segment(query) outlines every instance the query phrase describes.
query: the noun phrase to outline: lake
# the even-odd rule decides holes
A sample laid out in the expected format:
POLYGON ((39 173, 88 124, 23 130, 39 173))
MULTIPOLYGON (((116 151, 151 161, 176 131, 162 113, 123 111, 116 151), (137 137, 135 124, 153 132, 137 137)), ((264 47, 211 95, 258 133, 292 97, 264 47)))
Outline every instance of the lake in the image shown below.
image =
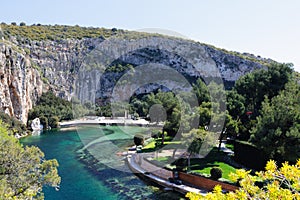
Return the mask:
POLYGON ((146 128, 140 127, 96 126, 86 126, 71 130, 49 131, 45 132, 38 136, 32 136, 21 139, 21 143, 25 145, 33 145, 37 146, 44 152, 47 159, 57 159, 60 165, 58 169, 61 180, 60 190, 56 191, 54 188, 46 187, 43 188, 46 200, 68 200, 83 199, 87 200, 98 199, 112 200, 119 199, 164 199, 173 200, 181 199, 180 194, 174 192, 164 191, 143 181, 129 171, 127 167, 123 156, 116 155, 116 153, 126 151, 127 147, 133 144, 133 137, 136 133, 147 131, 146 128))

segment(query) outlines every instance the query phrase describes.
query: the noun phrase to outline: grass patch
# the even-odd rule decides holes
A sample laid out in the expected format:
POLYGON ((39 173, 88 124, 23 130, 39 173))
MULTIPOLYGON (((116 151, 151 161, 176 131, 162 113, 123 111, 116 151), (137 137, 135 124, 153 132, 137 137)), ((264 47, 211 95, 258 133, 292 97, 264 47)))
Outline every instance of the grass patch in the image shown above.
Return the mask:
MULTIPOLYGON (((234 167, 224 162, 223 163, 224 158, 228 156, 227 154, 221 151, 219 153, 218 148, 215 147, 206 157, 202 158, 192 158, 191 161, 191 172, 194 172, 203 175, 207 177, 210 177, 210 171, 212 167, 218 167, 222 169, 222 178, 228 180, 229 180, 229 175, 232 171, 233 174, 236 170, 234 167)), ((142 149, 142 152, 152 152, 154 151, 162 148, 162 146, 156 147, 155 145, 156 141, 161 141, 161 139, 157 139, 159 140, 153 141, 151 142, 142 149)), ((172 149, 176 148, 176 145, 180 145, 180 141, 176 141, 168 140, 170 141, 165 141, 164 145, 169 145, 171 150, 172 149)), ((171 156, 167 156, 163 157, 159 157, 152 160, 154 160, 161 163, 167 164, 170 160, 171 156)), ((184 163, 185 167, 187 164, 187 160, 185 159, 180 159, 174 162, 180 163, 184 163)), ((233 145, 228 145, 227 149, 228 148, 233 148, 233 145)))
POLYGON ((161 145, 157 147, 155 144, 157 143, 161 143, 162 139, 160 138, 154 140, 149 143, 143 147, 142 151, 143 153, 157 151, 155 150, 160 149, 167 145, 169 145, 170 149, 172 149, 176 147, 176 145, 180 145, 181 143, 181 141, 172 141, 173 138, 169 136, 166 136, 164 140, 164 145, 161 145))
POLYGON ((160 157, 152 159, 154 160, 165 163, 166 162, 168 162, 171 157, 172 156, 167 156, 163 157, 160 157))
POLYGON ((170 145, 175 144, 176 145, 177 144, 181 144, 181 141, 168 141, 170 142, 167 141, 163 143, 166 145, 170 145))
POLYGON ((155 147, 155 141, 151 141, 151 142, 147 144, 147 145, 143 147, 143 150, 148 149, 154 149, 155 147))
POLYGON ((226 148, 230 149, 230 150, 234 151, 234 145, 232 144, 225 144, 226 148))
POLYGON ((235 168, 231 166, 226 163, 217 161, 210 163, 207 164, 207 167, 203 168, 204 169, 193 170, 193 171, 201 174, 205 174, 210 175, 210 171, 212 168, 213 167, 218 167, 222 169, 222 178, 229 179, 229 174, 232 173, 230 172, 235 173, 236 169, 235 168))
MULTIPOLYGON (((193 172, 209 177, 210 175, 210 171, 212 167, 220 167, 222 170, 222 178, 227 179, 229 179, 229 176, 230 172, 235 172, 236 168, 224 162, 224 158, 228 156, 227 154, 221 151, 219 153, 218 148, 215 147, 206 157, 202 158, 191 158, 190 162, 191 162, 190 168, 192 173, 193 172)), ((187 159, 180 159, 175 162, 180 166, 186 166, 187 164, 187 159)))

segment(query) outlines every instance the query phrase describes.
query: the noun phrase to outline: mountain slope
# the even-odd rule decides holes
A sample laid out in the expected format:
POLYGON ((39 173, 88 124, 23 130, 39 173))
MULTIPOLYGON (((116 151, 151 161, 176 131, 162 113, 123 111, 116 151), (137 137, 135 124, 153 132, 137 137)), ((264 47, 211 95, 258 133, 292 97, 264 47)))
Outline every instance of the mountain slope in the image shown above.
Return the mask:
MULTIPOLYGON (((2 23, 0 33, 0 110, 19 119, 25 123, 27 119, 28 110, 32 108, 39 96, 44 92, 50 89, 58 96, 70 100, 74 92, 79 99, 93 101, 97 99, 109 99, 118 80, 125 74, 136 67, 154 64, 166 66, 182 75, 190 83, 199 78, 209 81, 217 78, 224 81, 226 87, 230 87, 239 77, 256 69, 264 68, 274 61, 243 53, 231 52, 198 42, 156 34, 140 33, 114 29, 94 28, 88 28, 76 26, 51 26, 37 25, 27 26, 7 25, 2 23)), ((140 86, 136 93, 148 92, 162 87, 154 82, 140 86)), ((185 89, 182 85, 175 84, 178 89, 185 89)), ((166 74, 166 83, 169 78, 166 74)), ((158 70, 153 66, 153 71, 158 70)))

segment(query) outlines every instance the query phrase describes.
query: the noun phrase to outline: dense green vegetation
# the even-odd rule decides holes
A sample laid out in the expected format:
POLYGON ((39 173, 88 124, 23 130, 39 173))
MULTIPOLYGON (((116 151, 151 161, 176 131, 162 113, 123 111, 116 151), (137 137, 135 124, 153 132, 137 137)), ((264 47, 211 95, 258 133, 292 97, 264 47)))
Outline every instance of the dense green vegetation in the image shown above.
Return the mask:
MULTIPOLYGON (((224 128, 221 132, 221 138, 231 137, 232 140, 243 140, 245 145, 250 145, 258 150, 252 152, 259 152, 265 160, 273 159, 280 163, 287 161, 294 163, 300 156, 300 107, 300 87, 290 64, 273 64, 266 70, 258 70, 241 77, 236 83, 233 89, 225 92, 220 85, 213 82, 206 85, 199 79, 194 85, 194 91, 198 99, 199 106, 195 108, 187 108, 188 112, 179 112, 182 107, 186 107, 174 94, 161 92, 149 94, 138 98, 133 98, 131 102, 132 108, 139 116, 144 116, 149 112, 149 108, 153 105, 160 104, 166 111, 167 117, 160 117, 159 113, 154 117, 154 121, 165 121, 164 131, 166 131, 168 136, 178 136, 178 129, 179 123, 184 123, 186 127, 191 128, 196 118, 199 118, 199 123, 196 128, 188 132, 182 129, 179 135, 184 137, 183 141, 186 141, 189 155, 200 153, 202 143, 209 138, 213 131, 208 125, 211 124, 218 125, 221 123, 220 118, 225 118, 224 128), (227 109, 223 112, 217 109, 225 102, 227 109), (220 101, 225 94, 227 98, 227 102, 220 101), (211 99, 212 95, 214 97, 221 97, 211 99)), ((152 142, 146 146, 148 152, 151 148, 156 151, 157 146, 152 142)), ((249 155, 249 161, 259 157, 261 155, 249 155)), ((193 169, 188 158, 186 165, 193 169)), ((243 147, 238 149, 243 152, 243 147)))
MULTIPOLYGON (((151 36, 155 36, 169 38, 174 38, 172 37, 159 34, 138 32, 131 31, 119 30, 115 28, 109 29, 94 27, 81 27, 77 25, 73 26, 63 25, 44 25, 37 23, 38 24, 27 25, 23 22, 18 23, 14 22, 7 24, 2 22, 0 26, 0 40, 2 36, 7 39, 11 36, 16 37, 18 41, 34 40, 38 41, 45 40, 59 41, 65 39, 72 39, 95 38, 100 38, 98 37, 108 38, 112 36, 116 36, 121 37, 128 40, 133 39, 143 38, 151 36)), ((264 59, 259 56, 257 57, 253 55, 244 53, 240 53, 232 51, 228 51, 224 49, 221 49, 211 45, 201 43, 201 45, 207 46, 216 50, 224 52, 226 54, 236 56, 250 61, 259 63, 265 66, 269 66, 277 62, 269 59, 264 59)))
POLYGON ((270 100, 267 97, 262 103, 261 115, 257 118, 257 122, 251 131, 251 136, 250 141, 262 150, 269 156, 267 157, 280 162, 288 161, 295 162, 300 156, 300 85, 297 83, 292 81, 285 85, 285 90, 283 90, 276 96, 270 100))
POLYGON ((299 147, 300 141, 300 125, 299 110, 300 100, 299 85, 292 69, 290 65, 282 64, 277 64, 269 67, 268 70, 259 70, 241 77, 236 83, 233 91, 242 96, 242 97, 239 103, 245 107, 245 112, 238 115, 233 110, 229 110, 229 114, 230 114, 239 120, 239 133, 236 138, 240 140, 248 141, 255 146, 265 154, 267 159, 274 159, 279 162, 287 161, 296 162, 296 159, 300 157, 299 147))
POLYGON ((158 122, 162 121, 166 116, 166 122, 163 131, 167 131, 168 134, 173 136, 177 133, 179 126, 179 121, 181 116, 181 112, 179 100, 172 92, 163 92, 159 91, 155 94, 153 93, 140 97, 134 97, 131 101, 131 105, 130 109, 133 114, 137 113, 138 116, 143 117, 147 117, 153 122, 158 122), (149 111, 152 106, 154 106, 152 112, 148 116, 149 111), (155 107, 155 105, 160 105, 161 107, 155 107))
POLYGON ((51 90, 47 92, 42 94, 38 100, 36 105, 29 112, 27 125, 30 126, 33 119, 39 118, 45 130, 49 126, 52 128, 57 128, 60 121, 76 119, 82 117, 86 115, 96 115, 103 116, 103 114, 108 115, 106 116, 111 116, 111 109, 107 106, 101 107, 93 105, 91 102, 85 102, 83 105, 78 99, 74 98, 70 101, 68 101, 56 96, 51 90))
POLYGON ((29 26, 19 25, 21 26, 15 25, 9 25, 2 22, 1 27, 3 36, 7 39, 10 36, 14 36, 20 38, 39 41, 44 40, 51 40, 72 39, 93 38, 97 38, 101 36, 104 37, 108 37, 119 32, 121 32, 116 29, 111 29, 88 27, 73 26, 61 25, 46 25, 36 24, 29 26))
POLYGON ((43 94, 42 95, 39 99, 36 106, 32 109, 29 111, 28 120, 30 126, 32 120, 36 118, 40 118, 41 123, 44 125, 44 129, 48 127, 48 125, 53 128, 57 128, 57 124, 55 118, 59 120, 69 120, 73 119, 72 103, 55 96, 51 91, 50 91, 43 94))
POLYGON ((4 123, 5 123, 7 127, 13 135, 17 135, 15 134, 21 135, 27 131, 26 126, 21 122, 15 118, 14 117, 10 117, 9 115, 2 112, 0 112, 0 120, 4 123))
POLYGON ((39 148, 35 147, 22 147, 18 140, 8 131, 5 124, 0 120, 0 190, 0 199, 32 199, 32 197, 39 199, 44 199, 42 191, 42 186, 48 185, 53 187, 57 187, 60 183, 60 178, 57 170, 58 164, 56 160, 45 160, 43 152, 39 148))

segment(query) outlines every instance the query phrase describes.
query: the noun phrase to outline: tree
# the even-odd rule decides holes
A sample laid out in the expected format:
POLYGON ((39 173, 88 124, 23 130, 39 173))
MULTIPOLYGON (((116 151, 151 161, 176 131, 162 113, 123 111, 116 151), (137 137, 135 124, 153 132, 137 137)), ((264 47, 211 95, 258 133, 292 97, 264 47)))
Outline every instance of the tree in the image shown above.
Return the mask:
POLYGON ((201 104, 203 102, 207 102, 211 100, 210 97, 209 91, 206 84, 200 79, 197 79, 196 83, 194 84, 193 85, 193 90, 196 95, 198 99, 198 103, 201 104))
POLYGON ((39 116, 40 122, 43 126, 43 129, 46 130, 47 130, 49 125, 48 122, 48 118, 44 116, 41 116, 40 118, 39 116))
MULTIPOLYGON (((73 101, 72 103, 68 101, 55 96, 51 91, 42 94, 41 96, 38 100, 37 104, 34 108, 30 110, 28 116, 28 120, 32 120, 38 117, 44 116, 48 118, 49 121, 52 116, 56 116, 61 120, 70 120, 74 118, 73 114, 73 110, 76 117, 80 117, 86 113, 87 113, 87 111, 78 101, 74 100, 73 101)), ((44 128, 48 128, 48 124, 46 127, 44 124, 44 128)))
MULTIPOLYGON (((262 107, 262 103, 266 98, 271 99, 275 96, 279 94, 280 91, 284 89, 286 84, 291 80, 293 73, 292 64, 273 64, 266 69, 268 70, 263 69, 257 70, 251 73, 249 73, 237 80, 235 84, 234 89, 238 94, 244 97, 244 101, 245 111, 243 115, 239 116, 241 123, 239 128, 240 132, 239 139, 247 140, 251 137, 249 131, 256 123, 255 118, 260 115, 260 111, 262 107)), ((236 114, 231 112, 235 111, 230 108, 229 110, 234 118, 236 114)))
POLYGON ((212 107, 211 102, 204 102, 198 107, 197 111, 199 115, 199 126, 202 127, 208 126, 210 122, 212 115, 212 107))
POLYGON ((251 137, 250 141, 266 153, 269 158, 282 162, 286 160, 294 162, 300 157, 300 85, 296 82, 290 82, 282 92, 271 100, 266 99, 262 104, 261 116, 258 117, 256 126, 251 130, 251 137))
POLYGON ((6 124, 8 129, 14 134, 12 135, 21 135, 25 132, 27 131, 26 126, 21 122, 14 117, 12 117, 7 114, 3 112, 0 112, 0 120, 2 120, 2 122, 6 124))
POLYGON ((209 200, 222 199, 226 200, 243 199, 259 199, 263 200, 276 199, 287 199, 296 200, 300 199, 300 181, 299 177, 300 171, 300 160, 294 165, 289 165, 286 161, 279 170, 274 160, 270 160, 265 167, 266 171, 257 172, 255 176, 251 176, 249 171, 242 169, 237 170, 235 174, 230 174, 231 180, 239 183, 240 187, 239 189, 233 192, 223 193, 221 186, 217 185, 212 192, 208 193, 205 197, 200 194, 192 193, 191 192, 187 193, 186 197, 192 200, 199 200, 204 199, 209 200))
POLYGON ((233 119, 238 120, 239 120, 241 116, 245 113, 245 108, 244 103, 245 105, 245 99, 242 95, 238 94, 236 90, 232 90, 227 92, 227 109, 229 113, 232 117, 233 119))
POLYGON ((245 99, 245 103, 246 111, 252 111, 255 117, 259 115, 259 110, 261 109, 261 105, 265 98, 265 96, 270 99, 277 95, 280 91, 284 89, 286 83, 288 83, 292 76, 293 70, 291 64, 272 64, 267 70, 263 69, 257 70, 251 73, 249 73, 237 80, 234 87, 238 94, 242 95, 245 99))
POLYGON ((219 139, 218 151, 222 150, 221 149, 222 140, 226 137, 236 138, 237 135, 239 130, 238 125, 239 124, 237 120, 235 120, 229 115, 227 111, 226 112, 218 115, 219 118, 225 118, 224 124, 222 129, 221 132, 219 139))
POLYGON ((33 197, 37 197, 43 200, 42 186, 48 185, 53 187, 57 187, 60 183, 60 178, 57 170, 58 164, 56 160, 45 160, 43 152, 39 148, 35 147, 27 147, 23 148, 17 139, 10 135, 4 124, 0 120, 0 191, 0 199, 32 199, 33 197))
MULTIPOLYGON (((184 133, 183 136, 182 134, 184 143, 183 145, 187 147, 187 152, 189 153, 188 158, 188 171, 190 168, 190 159, 193 154, 200 154, 204 152, 205 154, 206 149, 201 148, 203 144, 205 141, 209 144, 212 144, 213 142, 214 141, 210 140, 209 134, 213 134, 209 132, 204 130, 205 129, 193 129, 188 133, 184 133)), ((209 146, 208 144, 207 146, 209 146)))
POLYGON ((58 128, 59 124, 59 118, 56 116, 52 116, 51 118, 50 116, 48 123, 51 128, 58 128))

